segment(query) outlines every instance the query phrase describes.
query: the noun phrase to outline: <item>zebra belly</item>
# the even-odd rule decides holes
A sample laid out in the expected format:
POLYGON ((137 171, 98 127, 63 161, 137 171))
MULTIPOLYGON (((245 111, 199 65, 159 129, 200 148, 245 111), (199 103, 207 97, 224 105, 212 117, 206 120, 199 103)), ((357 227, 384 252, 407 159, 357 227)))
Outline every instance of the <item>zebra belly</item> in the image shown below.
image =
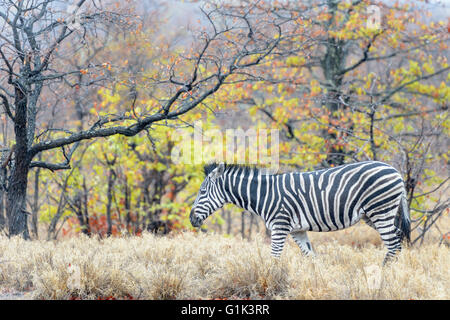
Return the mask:
POLYGON ((323 220, 327 221, 332 221, 331 217, 329 213, 325 211, 319 212, 313 212, 314 217, 303 212, 296 212, 299 222, 292 225, 293 231, 304 231, 323 232, 327 232, 341 230, 349 227, 354 225, 359 222, 364 214, 362 207, 358 211, 354 212, 351 220, 345 220, 341 223, 332 223, 328 222, 324 223, 323 220))
POLYGON ((390 200, 389 196, 398 188, 402 187, 401 178, 395 169, 385 164, 376 162, 364 162, 351 164, 329 169, 291 175, 291 185, 296 197, 297 213, 302 229, 313 231, 333 231, 343 229, 351 226, 358 222, 365 213, 372 210, 362 210, 362 208, 374 209, 390 200))
POLYGON ((374 161, 368 161, 359 163, 354 163, 333 168, 301 173, 294 172, 266 177, 265 194, 270 196, 265 199, 261 215, 270 226, 277 224, 284 228, 288 225, 292 230, 324 232, 345 229, 355 224, 364 216, 381 215, 385 210, 393 211, 404 191, 403 181, 397 170, 386 164, 374 161), (267 210, 270 214, 264 214, 267 210))

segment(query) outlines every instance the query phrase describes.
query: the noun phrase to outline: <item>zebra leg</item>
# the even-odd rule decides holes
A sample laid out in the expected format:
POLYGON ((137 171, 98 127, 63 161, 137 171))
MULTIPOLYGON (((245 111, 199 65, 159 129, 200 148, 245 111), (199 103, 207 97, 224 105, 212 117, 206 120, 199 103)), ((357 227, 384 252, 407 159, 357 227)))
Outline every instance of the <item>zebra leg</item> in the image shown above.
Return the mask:
POLYGON ((290 230, 282 229, 273 229, 271 233, 271 255, 276 258, 279 258, 283 250, 286 240, 287 236, 290 232, 290 230))
POLYGON ((315 254, 313 250, 310 242, 307 235, 306 231, 294 231, 290 233, 294 240, 300 248, 301 252, 306 256, 315 256, 315 254))
POLYGON ((387 248, 388 251, 384 259, 383 264, 384 265, 391 260, 397 253, 401 251, 401 244, 402 238, 398 228, 396 227, 394 222, 397 212, 397 208, 394 209, 385 213, 381 213, 377 214, 377 212, 371 214, 369 218, 373 225, 380 235, 383 242, 387 248))

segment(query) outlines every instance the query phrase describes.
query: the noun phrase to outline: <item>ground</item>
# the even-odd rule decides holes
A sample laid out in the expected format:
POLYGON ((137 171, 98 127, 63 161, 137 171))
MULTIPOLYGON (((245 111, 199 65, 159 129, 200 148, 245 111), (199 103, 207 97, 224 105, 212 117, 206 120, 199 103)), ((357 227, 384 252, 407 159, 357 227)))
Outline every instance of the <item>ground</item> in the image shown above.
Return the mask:
POLYGON ((450 248, 433 240, 419 247, 408 248, 402 251, 397 260, 383 268, 382 261, 386 250, 369 227, 362 225, 338 233, 311 234, 310 238, 317 254, 316 258, 303 257, 293 241, 289 240, 280 259, 272 259, 268 240, 262 232, 251 241, 222 235, 185 232, 164 237, 148 234, 138 237, 95 239, 82 236, 58 241, 25 241, 19 238, 0 238, 0 299, 266 299, 450 299, 450 248))

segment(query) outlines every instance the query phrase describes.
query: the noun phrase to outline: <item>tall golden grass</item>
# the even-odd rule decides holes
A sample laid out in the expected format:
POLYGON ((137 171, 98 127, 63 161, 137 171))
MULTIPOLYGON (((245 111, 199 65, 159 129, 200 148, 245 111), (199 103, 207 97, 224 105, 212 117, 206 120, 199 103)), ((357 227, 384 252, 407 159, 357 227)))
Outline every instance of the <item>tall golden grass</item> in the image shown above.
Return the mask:
POLYGON ((261 233, 252 240, 243 240, 236 237, 225 237, 221 235, 186 232, 166 237, 145 234, 140 237, 127 237, 100 239, 81 236, 55 241, 25 241, 19 238, 0 237, 0 288, 6 288, 27 293, 21 298, 44 299, 97 299, 101 298, 168 299, 388 299, 450 299, 450 251, 448 246, 432 242, 419 247, 406 248, 399 254, 398 259, 385 267, 381 265, 386 251, 368 226, 361 225, 349 232, 313 234, 311 237, 317 256, 313 258, 303 257, 293 241, 289 240, 280 259, 275 259, 270 256, 269 240, 261 233), (377 287, 370 283, 369 266, 380 271, 377 287))

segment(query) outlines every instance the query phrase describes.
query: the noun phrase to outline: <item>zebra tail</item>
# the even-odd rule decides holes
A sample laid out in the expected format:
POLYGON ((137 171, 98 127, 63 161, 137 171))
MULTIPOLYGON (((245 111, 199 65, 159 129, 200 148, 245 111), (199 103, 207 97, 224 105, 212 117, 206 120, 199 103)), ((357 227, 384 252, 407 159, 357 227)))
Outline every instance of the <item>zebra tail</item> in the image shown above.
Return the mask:
POLYGON ((401 199, 397 215, 396 227, 398 228, 400 232, 400 236, 402 240, 406 237, 407 243, 409 245, 411 241, 410 237, 411 229, 411 223, 409 210, 407 201, 406 196, 404 193, 401 197, 401 199))

